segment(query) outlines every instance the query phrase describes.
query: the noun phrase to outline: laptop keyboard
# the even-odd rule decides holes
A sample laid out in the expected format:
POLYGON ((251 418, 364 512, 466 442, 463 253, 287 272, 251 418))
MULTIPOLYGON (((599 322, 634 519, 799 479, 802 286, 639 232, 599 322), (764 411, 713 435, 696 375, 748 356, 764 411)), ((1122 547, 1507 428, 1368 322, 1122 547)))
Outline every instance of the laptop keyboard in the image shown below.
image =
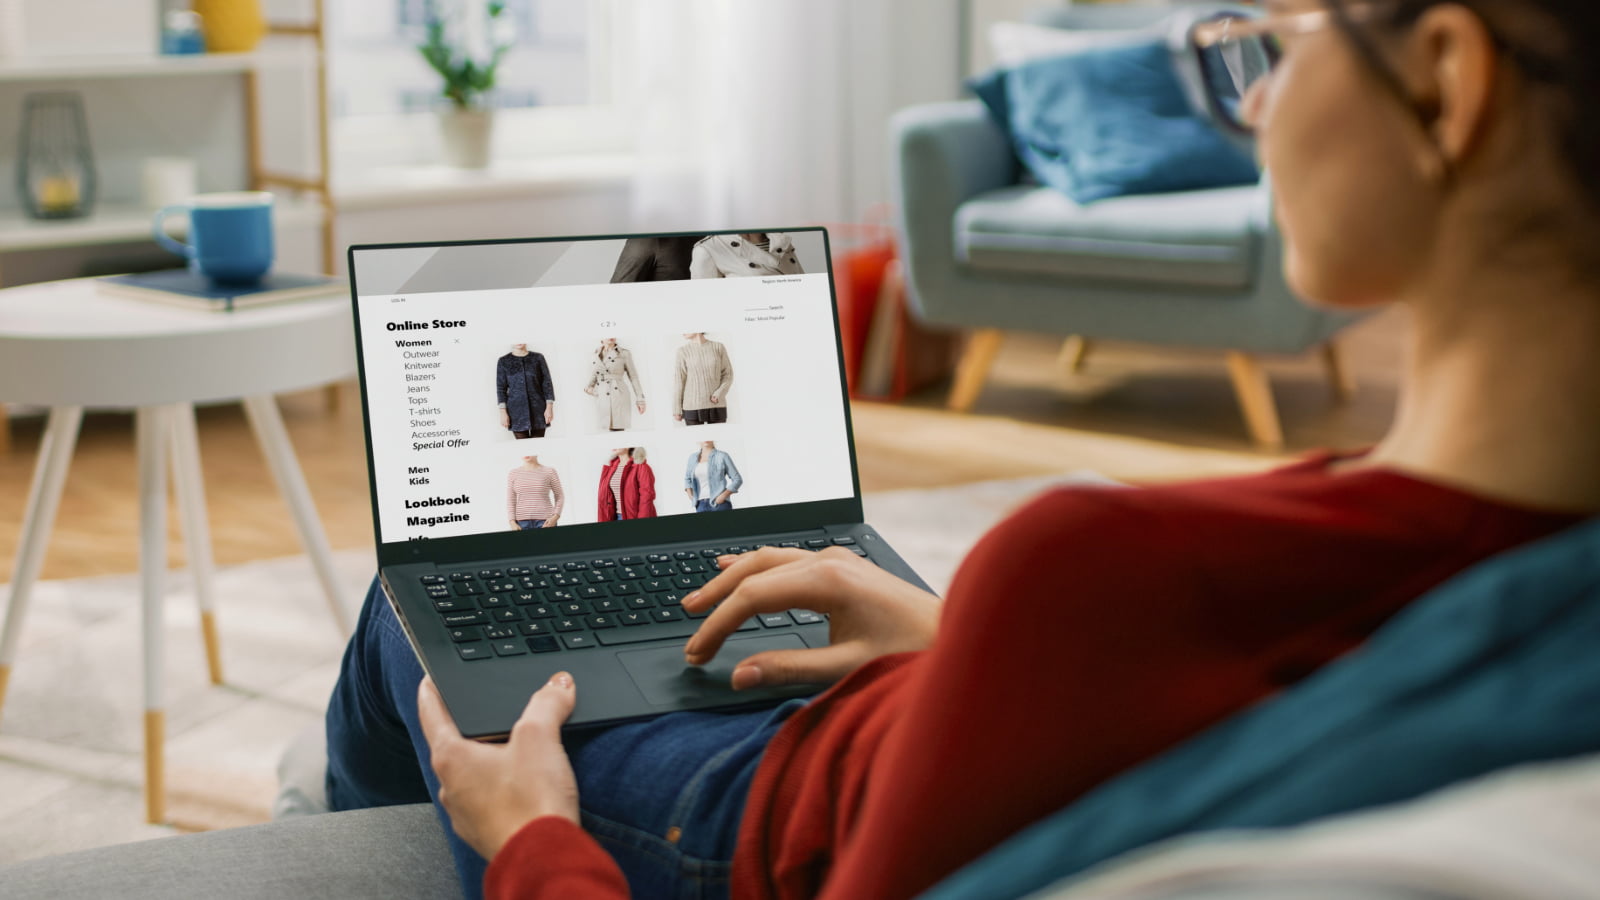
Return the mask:
MULTIPOLYGON (((463 570, 419 576, 462 660, 476 660, 575 650, 691 636, 709 612, 691 613, 682 608, 682 598, 718 575, 717 556, 751 551, 770 544, 758 543, 514 566, 494 569, 463 570)), ((752 617, 739 626, 740 633, 825 622, 825 614, 796 609, 752 617)), ((865 558, 869 554, 850 537, 836 537, 776 542, 769 545, 814 550, 842 546, 865 558)))

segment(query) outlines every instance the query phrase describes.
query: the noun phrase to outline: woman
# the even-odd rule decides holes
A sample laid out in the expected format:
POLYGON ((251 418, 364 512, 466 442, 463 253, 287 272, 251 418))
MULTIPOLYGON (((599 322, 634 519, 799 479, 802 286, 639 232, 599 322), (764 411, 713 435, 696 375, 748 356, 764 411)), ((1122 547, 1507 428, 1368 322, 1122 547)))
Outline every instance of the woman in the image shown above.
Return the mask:
POLYGON ((541 464, 536 455, 523 456, 523 464, 510 470, 507 476, 507 515, 513 530, 530 530, 556 526, 564 504, 564 497, 558 473, 554 468, 541 464))
POLYGON ((613 521, 627 519, 652 518, 657 515, 654 507, 655 487, 653 472, 647 462, 644 447, 613 449, 611 458, 602 470, 599 483, 598 521, 613 521))
POLYGON ((744 233, 729 235, 711 235, 697 242, 693 247, 689 269, 691 279, 738 277, 790 275, 803 274, 803 267, 799 264, 792 235, 777 233, 744 233))
POLYGON ((699 449, 689 455, 685 475, 685 491, 696 512, 723 511, 732 509, 731 496, 741 488, 743 479, 728 453, 717 449, 713 441, 704 441, 699 449))
MULTIPOLYGON (((347 670, 351 693, 365 680, 387 686, 395 706, 363 717, 399 716, 421 763, 407 798, 436 776, 454 831, 491 864, 485 884, 493 897, 648 897, 689 884, 753 897, 895 898, 915 895, 1024 827, 1115 775, 1293 683, 1361 643, 1379 624, 1455 571, 1600 512, 1600 282, 1599 125, 1584 106, 1600 92, 1600 27, 1587 0, 1403 0, 1371 5, 1323 0, 1271 2, 1264 27, 1283 52, 1273 73, 1251 85, 1243 108, 1274 181, 1289 278, 1300 293, 1341 309, 1404 302, 1414 323, 1402 401, 1390 434, 1365 454, 1322 454, 1265 475, 1134 490, 1077 487, 1048 492, 992 530, 962 565, 943 605, 845 553, 769 549, 722 561, 724 574, 682 602, 691 613, 712 610, 686 648, 689 662, 702 662, 752 612, 801 606, 830 613, 831 647, 752 655, 733 674, 734 687, 795 681, 837 682, 803 707, 731 716, 672 715, 562 744, 559 729, 581 687, 561 675, 533 695, 510 743, 486 747, 461 740, 430 683, 421 684, 414 721, 404 691, 421 676, 403 641, 367 639, 389 671, 347 670)), ((405 745, 338 751, 329 786, 344 792, 351 761, 405 745)), ((470 886, 476 857, 463 849, 456 858, 470 886)))
POLYGON ((727 419, 727 396, 733 377, 733 370, 725 345, 708 339, 704 332, 683 333, 685 341, 677 350, 674 369, 673 408, 674 418, 690 426, 725 423, 727 419))
POLYGON ((633 409, 642 415, 645 411, 645 396, 639 381, 631 352, 619 346, 614 336, 603 339, 593 358, 591 378, 585 388, 586 393, 597 398, 600 424, 609 431, 621 431, 630 427, 633 409))

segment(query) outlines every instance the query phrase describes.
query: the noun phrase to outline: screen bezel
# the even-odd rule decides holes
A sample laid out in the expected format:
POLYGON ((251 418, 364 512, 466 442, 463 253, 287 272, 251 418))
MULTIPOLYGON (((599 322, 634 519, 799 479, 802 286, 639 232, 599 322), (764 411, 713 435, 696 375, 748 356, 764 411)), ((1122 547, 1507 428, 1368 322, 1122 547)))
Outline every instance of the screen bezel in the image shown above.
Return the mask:
POLYGON ((792 228, 750 228, 705 232, 651 232, 607 235, 366 244, 350 245, 347 256, 373 525, 379 566, 427 561, 449 563, 485 559, 600 552, 641 545, 681 542, 719 542, 744 536, 797 531, 828 525, 860 524, 863 520, 859 474, 845 369, 836 284, 833 274, 830 237, 825 226, 792 228), (445 537, 382 541, 367 382, 363 349, 356 252, 450 247, 455 246, 533 244, 750 233, 758 232, 789 233, 814 232, 821 234, 833 322, 834 341, 853 493, 849 498, 732 510, 715 516, 675 515, 655 518, 575 525, 548 530, 491 532, 445 537))

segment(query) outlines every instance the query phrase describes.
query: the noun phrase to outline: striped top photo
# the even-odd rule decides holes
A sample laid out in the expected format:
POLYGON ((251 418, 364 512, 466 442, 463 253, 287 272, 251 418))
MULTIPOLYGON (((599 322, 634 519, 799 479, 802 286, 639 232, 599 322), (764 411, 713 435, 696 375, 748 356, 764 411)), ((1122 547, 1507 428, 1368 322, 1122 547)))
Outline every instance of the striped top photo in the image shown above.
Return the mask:
POLYGON ((519 466, 509 471, 507 479, 507 499, 508 521, 545 520, 560 514, 563 507, 564 497, 558 474, 554 468, 547 466, 532 468, 519 466))
POLYGON ((690 410, 725 407, 733 376, 733 370, 724 344, 706 339, 703 343, 689 341, 678 348, 674 373, 673 415, 678 416, 686 409, 690 410), (710 399, 713 394, 717 397, 716 403, 710 399))

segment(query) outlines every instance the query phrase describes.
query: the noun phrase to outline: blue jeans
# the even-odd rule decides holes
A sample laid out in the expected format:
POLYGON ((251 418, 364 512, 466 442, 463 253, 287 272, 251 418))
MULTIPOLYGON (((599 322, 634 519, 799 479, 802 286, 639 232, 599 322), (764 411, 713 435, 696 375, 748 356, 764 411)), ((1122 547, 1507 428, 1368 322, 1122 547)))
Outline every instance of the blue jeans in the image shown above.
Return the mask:
POLYGON ((544 520, 533 519, 535 520, 516 520, 518 525, 521 530, 530 530, 542 528, 544 525, 544 520))
MULTIPOLYGON (((617 860, 636 898, 726 899, 732 856, 750 784, 769 739, 804 700, 790 700, 772 709, 739 713, 685 712, 564 737, 578 783, 583 827, 617 860), (674 827, 681 833, 676 843, 664 837, 674 827)), ((454 834, 447 814, 437 802, 438 784, 418 719, 416 694, 423 672, 377 582, 373 582, 348 648, 326 717, 329 763, 326 788, 331 807, 340 810, 432 801, 447 835, 466 897, 481 898, 486 861, 454 834)))
POLYGON ((720 504, 713 504, 711 500, 707 499, 696 499, 696 512, 722 511, 731 510, 732 506, 731 501, 725 501, 720 504))

